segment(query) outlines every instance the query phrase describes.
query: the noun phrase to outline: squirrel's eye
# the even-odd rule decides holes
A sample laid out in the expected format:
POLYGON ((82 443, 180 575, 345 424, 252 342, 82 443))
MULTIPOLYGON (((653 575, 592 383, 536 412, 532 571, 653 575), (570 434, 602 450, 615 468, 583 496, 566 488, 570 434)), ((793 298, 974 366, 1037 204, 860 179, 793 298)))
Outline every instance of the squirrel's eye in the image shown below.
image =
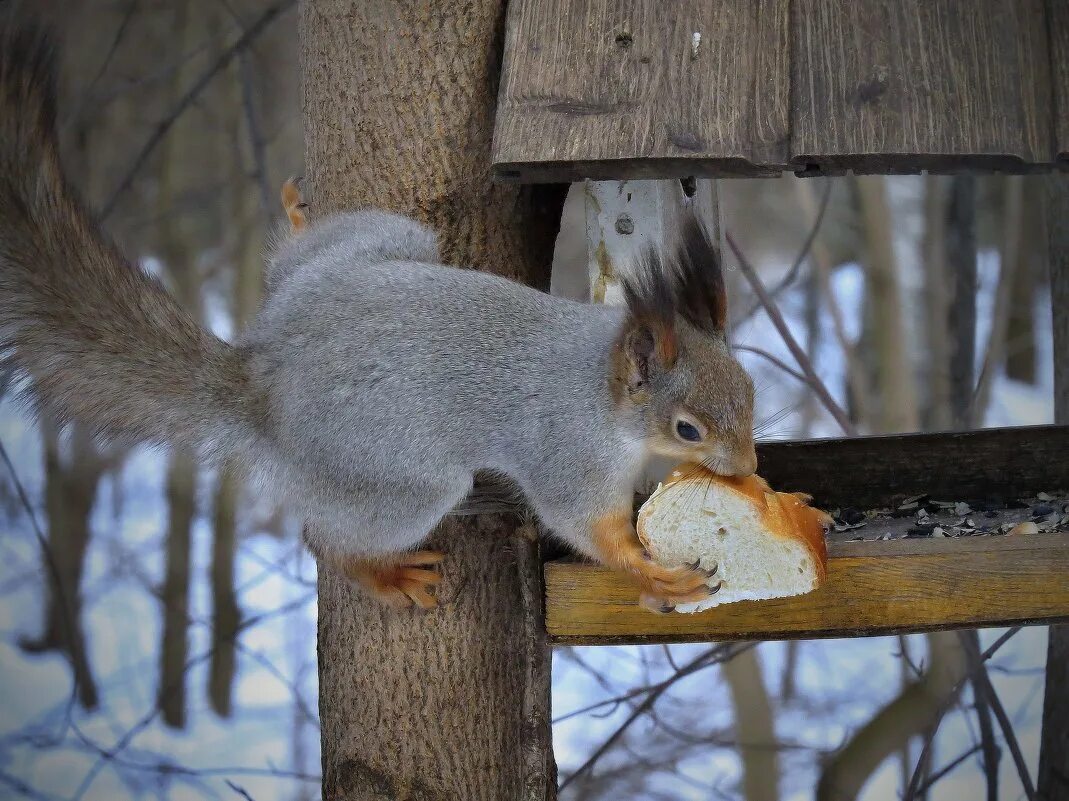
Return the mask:
POLYGON ((700 431, 693 425, 683 420, 679 420, 676 424, 676 431, 681 439, 692 442, 699 442, 702 438, 700 431))

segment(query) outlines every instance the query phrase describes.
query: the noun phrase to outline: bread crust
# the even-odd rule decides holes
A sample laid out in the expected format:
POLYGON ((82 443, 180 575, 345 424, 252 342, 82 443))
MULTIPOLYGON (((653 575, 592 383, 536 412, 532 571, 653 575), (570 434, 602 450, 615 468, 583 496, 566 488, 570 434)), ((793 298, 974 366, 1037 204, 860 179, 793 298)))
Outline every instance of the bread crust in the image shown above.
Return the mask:
MULTIPOLYGON (((828 514, 809 505, 810 497, 800 493, 783 493, 774 491, 763 478, 755 475, 740 478, 717 475, 700 464, 684 463, 674 468, 662 483, 666 486, 681 482, 714 483, 744 497, 758 509, 765 529, 773 536, 801 541, 811 556, 816 567, 818 586, 825 581, 827 573, 827 549, 825 532, 833 520, 828 514)), ((645 508, 638 514, 637 533, 644 546, 649 547, 645 532, 645 508)))

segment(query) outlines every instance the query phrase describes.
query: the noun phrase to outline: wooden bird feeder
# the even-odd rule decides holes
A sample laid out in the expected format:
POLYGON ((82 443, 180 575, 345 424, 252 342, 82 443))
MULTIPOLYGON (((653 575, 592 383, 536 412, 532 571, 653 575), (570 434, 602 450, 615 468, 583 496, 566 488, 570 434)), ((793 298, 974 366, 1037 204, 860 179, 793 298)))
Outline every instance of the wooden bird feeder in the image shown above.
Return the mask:
MULTIPOLYGON (((647 240, 666 237, 685 205, 718 224, 715 184, 703 178, 841 174, 988 171, 1031 173, 1069 167, 1069 3, 1058 0, 804 0, 515 0, 510 4, 493 150, 493 170, 499 180, 518 182, 586 181, 591 301, 618 299, 616 267, 647 240), (696 177, 687 192, 677 179, 696 177)), ((904 540, 832 543, 828 585, 804 598, 735 604, 694 615, 653 616, 638 608, 633 588, 607 570, 574 561, 550 563, 546 568, 547 625, 551 639, 562 644, 844 636, 1069 619, 1069 535, 1052 534, 1033 538, 961 537, 937 541, 904 540)), ((1069 427, 1055 427, 769 445, 761 452, 761 471, 778 489, 809 491, 821 506, 884 506, 909 493, 947 498, 1020 497, 1069 488, 1069 427)), ((1069 342, 1055 348, 1063 372, 1069 342)))

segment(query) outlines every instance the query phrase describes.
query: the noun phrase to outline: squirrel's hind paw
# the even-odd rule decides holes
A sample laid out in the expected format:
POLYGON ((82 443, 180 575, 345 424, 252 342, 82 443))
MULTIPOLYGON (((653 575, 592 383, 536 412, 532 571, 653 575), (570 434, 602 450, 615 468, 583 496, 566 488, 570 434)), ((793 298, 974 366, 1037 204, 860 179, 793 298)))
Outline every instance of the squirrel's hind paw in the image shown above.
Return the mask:
POLYGON ((445 555, 434 551, 417 551, 374 560, 354 560, 347 566, 346 575, 359 584, 370 595, 380 601, 399 608, 406 608, 415 605, 427 611, 437 606, 437 599, 432 592, 441 579, 441 574, 429 567, 440 563, 445 555))

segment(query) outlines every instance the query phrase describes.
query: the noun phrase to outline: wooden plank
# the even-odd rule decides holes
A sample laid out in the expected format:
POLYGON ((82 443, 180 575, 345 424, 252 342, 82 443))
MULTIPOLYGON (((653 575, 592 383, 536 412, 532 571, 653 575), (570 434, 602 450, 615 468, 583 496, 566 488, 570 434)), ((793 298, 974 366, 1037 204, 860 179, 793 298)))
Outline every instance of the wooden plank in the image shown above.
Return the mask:
POLYGON ((1069 488, 1069 425, 1057 425, 995 429, 965 432, 768 443, 758 446, 759 472, 779 491, 807 491, 825 508, 847 505, 860 508, 883 505, 896 496, 926 493, 937 499, 965 500, 997 496, 1010 499, 1042 491, 1069 488))
POLYGON ((1041 623, 1069 619, 1069 534, 1038 534, 1021 536, 839 543, 830 545, 828 581, 815 592, 793 598, 734 603, 695 614, 654 615, 638 606, 636 589, 623 577, 603 567, 573 562, 551 562, 546 565, 546 628, 553 643, 577 645, 870 636, 946 629, 1041 623))
POLYGON ((524 182, 568 180, 770 175, 789 168, 804 174, 836 174, 845 171, 900 173, 972 169, 1020 172, 1047 170, 1069 142, 1069 8, 1062 0, 860 0, 675 0, 670 5, 656 0, 514 0, 510 3, 493 154, 496 178, 524 182))
POLYGON ((1049 49, 1051 60, 1051 79, 1054 92, 1054 135, 1056 157, 1064 164, 1069 164, 1069 4, 1062 0, 1047 0, 1047 11, 1049 42, 1049 49))
POLYGON ((866 0, 796 0, 792 7, 792 27, 796 33, 792 71, 792 156, 799 162, 818 165, 822 171, 849 169, 878 173, 969 168, 1020 170, 1052 160, 1049 65, 1043 0, 866 0))
POLYGON ((714 172, 724 175, 775 175, 788 156, 788 0, 676 0, 669 5, 659 0, 515 0, 509 4, 505 51, 493 151, 495 175, 505 180, 522 181, 675 177, 714 172))

